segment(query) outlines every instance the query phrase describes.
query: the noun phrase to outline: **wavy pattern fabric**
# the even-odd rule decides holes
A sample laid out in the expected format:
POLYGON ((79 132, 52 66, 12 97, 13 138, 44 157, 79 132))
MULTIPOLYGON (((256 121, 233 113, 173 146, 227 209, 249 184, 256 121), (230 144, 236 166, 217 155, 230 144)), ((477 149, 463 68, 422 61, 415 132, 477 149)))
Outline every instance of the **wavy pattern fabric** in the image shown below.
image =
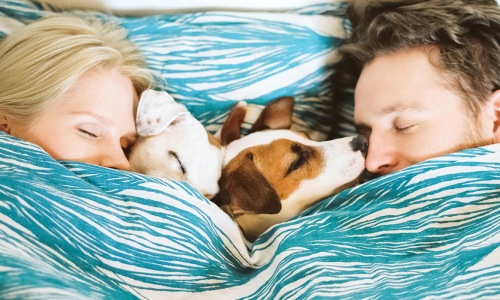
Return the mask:
POLYGON ((273 227, 251 244, 243 239, 235 223, 217 207, 185 183, 165 180, 73 162, 57 162, 36 146, 1 133, 0 141, 0 299, 328 299, 494 299, 500 294, 500 144, 469 150, 427 161, 347 190, 323 200, 292 220, 273 227))
MULTIPOLYGON (((246 119, 244 132, 249 128, 266 102, 282 96, 294 96, 296 100, 294 115, 294 128, 308 132, 313 139, 324 140, 330 133, 333 123, 353 120, 351 114, 333 120, 332 85, 332 74, 336 71, 337 48, 346 38, 346 12, 347 2, 339 0, 338 3, 320 4, 282 13, 213 11, 193 13, 180 13, 138 17, 115 16, 94 12, 77 12, 81 14, 97 16, 102 19, 117 21, 129 31, 129 36, 142 50, 150 67, 158 72, 166 83, 166 90, 178 101, 184 104, 210 131, 215 132, 220 128, 229 110, 236 102, 244 100, 256 108, 246 119)), ((60 13, 55 8, 26 0, 0 0, 0 14, 27 23, 47 14, 60 13)), ((354 131, 344 132, 344 136, 349 135, 354 131)))
MULTIPOLYGON (((233 220, 186 183, 166 180, 79 163, 54 160, 37 146, 0 133, 0 299, 329 299, 499 299, 500 292, 500 144, 473 149, 433 159, 328 197, 293 219, 273 227, 251 244, 245 241, 233 220)), ((217 130, 232 103, 247 99, 256 109, 271 98, 288 94, 298 98, 295 126, 308 129, 319 140, 329 131, 329 122, 336 122, 342 133, 349 134, 353 123, 330 120, 330 76, 335 70, 336 48, 346 35, 345 2, 301 8, 287 13, 249 13, 215 12, 162 15, 137 18, 119 17, 93 12, 84 12, 120 22, 144 51, 150 65, 166 79, 168 89, 211 129, 217 130)), ((9 34, 20 22, 26 23, 57 10, 26 0, 0 0, 0 37, 9 34)), ((347 101, 338 113, 348 121, 352 112, 351 93, 347 92, 347 101)))

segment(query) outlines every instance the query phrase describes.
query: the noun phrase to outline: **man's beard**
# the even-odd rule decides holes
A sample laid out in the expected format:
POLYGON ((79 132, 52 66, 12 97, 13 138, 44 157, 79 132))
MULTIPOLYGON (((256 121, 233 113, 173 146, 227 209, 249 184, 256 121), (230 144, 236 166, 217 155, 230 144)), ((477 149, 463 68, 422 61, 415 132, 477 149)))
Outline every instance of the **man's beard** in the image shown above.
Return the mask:
POLYGON ((492 135, 488 136, 488 135, 484 133, 483 127, 480 120, 476 117, 474 117, 473 120, 469 120, 468 125, 468 129, 465 135, 465 139, 461 142, 453 149, 451 149, 450 153, 464 150, 469 149, 480 147, 493 144, 494 140, 492 135))

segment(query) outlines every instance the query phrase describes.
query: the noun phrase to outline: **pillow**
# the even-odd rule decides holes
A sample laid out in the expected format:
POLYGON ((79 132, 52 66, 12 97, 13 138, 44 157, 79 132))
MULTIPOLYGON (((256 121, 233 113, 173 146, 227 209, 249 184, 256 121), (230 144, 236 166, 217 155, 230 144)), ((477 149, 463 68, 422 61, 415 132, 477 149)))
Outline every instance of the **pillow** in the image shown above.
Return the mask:
MULTIPOLYGON (((293 96, 296 100, 293 128, 307 132, 314 140, 323 140, 329 135, 334 123, 332 96, 332 76, 336 70, 337 48, 346 38, 346 14, 347 2, 340 1, 309 6, 286 12, 242 12, 216 11, 164 14, 140 17, 120 16, 88 11, 78 13, 98 16, 106 20, 116 20, 129 31, 129 36, 142 50, 150 67, 160 73, 166 82, 166 90, 178 101, 183 103, 213 134, 219 129, 231 107, 240 100, 249 102, 250 111, 244 125, 243 133, 249 128, 264 105, 269 101, 282 96, 293 96)), ((0 12, 3 16, 26 23, 48 14, 61 11, 37 3, 24 0, 0 0, 0 12)), ((343 135, 349 135, 354 132, 347 132, 343 135)))

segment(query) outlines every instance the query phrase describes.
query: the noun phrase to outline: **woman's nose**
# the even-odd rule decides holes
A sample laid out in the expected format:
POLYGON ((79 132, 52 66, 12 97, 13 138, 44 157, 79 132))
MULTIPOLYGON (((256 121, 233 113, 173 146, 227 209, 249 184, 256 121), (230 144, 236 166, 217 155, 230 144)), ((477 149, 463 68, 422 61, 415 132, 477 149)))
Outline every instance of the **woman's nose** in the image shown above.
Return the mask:
POLYGON ((366 157, 365 166, 368 171, 375 174, 384 175, 392 172, 397 170, 398 162, 397 147, 391 143, 389 139, 380 138, 372 133, 370 136, 368 144, 368 151, 366 157))
POLYGON ((106 167, 123 170, 130 170, 130 164, 123 150, 120 145, 116 146, 110 147, 106 151, 102 153, 101 161, 99 165, 106 167))

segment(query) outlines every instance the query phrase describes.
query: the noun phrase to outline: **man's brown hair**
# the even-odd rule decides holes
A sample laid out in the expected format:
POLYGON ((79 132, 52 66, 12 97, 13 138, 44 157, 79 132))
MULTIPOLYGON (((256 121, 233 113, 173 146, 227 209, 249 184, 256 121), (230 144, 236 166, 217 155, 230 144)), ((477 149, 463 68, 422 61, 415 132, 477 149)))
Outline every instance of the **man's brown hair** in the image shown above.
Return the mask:
POLYGON ((339 49, 342 57, 340 76, 334 84, 342 88, 354 86, 364 65, 380 55, 390 54, 401 50, 420 47, 429 50, 430 63, 444 71, 451 86, 462 95, 470 114, 475 115, 478 109, 487 99, 491 92, 500 88, 500 6, 493 0, 381 0, 368 2, 360 7, 355 0, 350 9, 350 17, 353 27, 351 39, 339 49))

